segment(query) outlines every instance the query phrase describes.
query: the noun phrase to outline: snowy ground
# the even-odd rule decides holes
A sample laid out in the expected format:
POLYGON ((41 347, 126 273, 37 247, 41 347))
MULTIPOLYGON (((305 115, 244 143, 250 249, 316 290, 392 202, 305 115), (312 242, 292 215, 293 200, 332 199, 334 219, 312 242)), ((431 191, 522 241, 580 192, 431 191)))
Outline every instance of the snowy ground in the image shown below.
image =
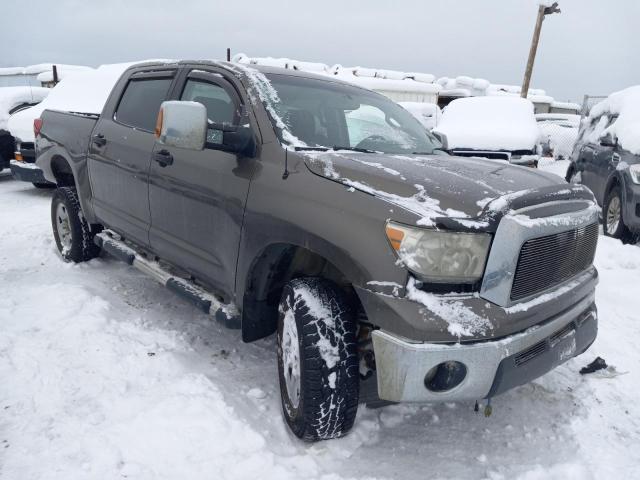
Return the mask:
POLYGON ((347 438, 311 445, 302 444, 289 434, 281 419, 273 338, 248 345, 241 343, 238 332, 225 330, 161 287, 122 264, 106 258, 79 265, 64 264, 56 252, 49 225, 50 193, 16 181, 0 173, 0 477, 8 479, 277 479, 408 478, 565 479, 633 477, 640 467, 640 356, 636 343, 640 338, 637 303, 640 281, 640 249, 601 237, 596 261, 602 278, 597 295, 601 323, 598 341, 587 353, 535 382, 495 399, 493 417, 474 414, 471 403, 436 405, 405 405, 376 410, 361 408, 355 429, 347 438), (578 369, 600 355, 622 375, 610 377, 602 375, 579 376, 578 369))

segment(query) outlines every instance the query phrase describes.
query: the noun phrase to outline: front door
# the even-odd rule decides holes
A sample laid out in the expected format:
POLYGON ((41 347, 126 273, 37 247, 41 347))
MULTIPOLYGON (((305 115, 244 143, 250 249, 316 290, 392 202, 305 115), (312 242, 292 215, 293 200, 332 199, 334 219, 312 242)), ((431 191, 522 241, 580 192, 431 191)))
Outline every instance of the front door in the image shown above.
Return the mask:
MULTIPOLYGON (((241 158, 236 154, 220 150, 222 143, 222 131, 209 128, 205 150, 200 151, 188 150, 156 143, 150 170, 149 196, 151 215, 150 242, 153 249, 160 257, 183 268, 224 295, 232 295, 235 278, 236 264, 245 205, 251 176, 256 159, 241 158)), ((185 77, 177 91, 179 100, 199 102, 206 107, 210 123, 237 125, 240 120, 241 100, 234 87, 219 74, 193 71, 185 77)))
POLYGON ((88 158, 93 197, 93 204, 96 215, 104 224, 142 245, 148 245, 148 231, 150 223, 150 214, 148 196, 148 177, 152 151, 155 140, 153 132, 161 103, 167 98, 176 71, 142 72, 133 75, 127 84, 114 112, 104 112, 93 131, 88 158))

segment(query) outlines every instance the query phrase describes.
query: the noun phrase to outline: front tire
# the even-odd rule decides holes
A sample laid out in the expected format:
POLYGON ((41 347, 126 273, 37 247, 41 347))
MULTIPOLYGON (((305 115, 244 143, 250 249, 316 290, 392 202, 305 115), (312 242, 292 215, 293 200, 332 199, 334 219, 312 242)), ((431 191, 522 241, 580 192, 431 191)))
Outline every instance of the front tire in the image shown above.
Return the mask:
POLYGON ((604 202, 602 218, 603 222, 603 230, 605 235, 621 240, 624 243, 636 243, 638 240, 638 236, 632 233, 624 223, 623 210, 623 201, 620 187, 616 184, 609 192, 604 202))
POLYGON ((303 278, 293 280, 285 286, 279 307, 277 335, 277 347, 278 367, 283 413, 287 424, 296 436, 309 442, 340 437, 346 434, 353 426, 358 406, 359 383, 358 358, 356 339, 356 323, 353 310, 344 293, 332 283, 319 278, 303 278))
POLYGON ((71 261, 77 263, 87 261, 98 256, 100 252, 99 247, 93 241, 95 233, 92 232, 82 212, 80 204, 75 188, 69 187, 61 187, 56 189, 52 199, 51 212, 52 227, 57 247, 65 261, 71 261))

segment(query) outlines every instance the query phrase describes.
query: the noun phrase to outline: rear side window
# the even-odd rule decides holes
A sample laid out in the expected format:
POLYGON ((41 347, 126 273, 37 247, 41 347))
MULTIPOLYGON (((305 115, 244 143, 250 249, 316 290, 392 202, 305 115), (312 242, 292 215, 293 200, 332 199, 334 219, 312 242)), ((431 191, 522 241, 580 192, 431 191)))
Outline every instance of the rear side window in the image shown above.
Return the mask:
POLYGON ((172 79, 168 78, 157 79, 131 80, 128 84, 118 106, 115 117, 117 121, 128 126, 151 132, 154 130, 160 106, 166 98, 172 79))

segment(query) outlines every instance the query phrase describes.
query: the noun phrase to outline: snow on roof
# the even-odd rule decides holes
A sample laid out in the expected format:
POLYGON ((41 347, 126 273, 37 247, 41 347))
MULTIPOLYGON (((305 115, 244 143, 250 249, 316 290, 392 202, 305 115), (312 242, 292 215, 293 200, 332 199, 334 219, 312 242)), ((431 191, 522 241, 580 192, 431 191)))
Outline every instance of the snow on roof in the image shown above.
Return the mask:
POLYGON ((557 108, 570 110, 574 110, 577 112, 581 110, 581 106, 579 104, 571 102, 567 102, 557 101, 554 100, 551 104, 552 109, 553 108, 557 108))
POLYGON ((623 148, 636 155, 640 155, 640 84, 611 94, 608 98, 597 104, 592 108, 589 115, 589 119, 594 119, 604 114, 618 115, 618 119, 614 123, 604 130, 603 134, 610 133, 616 137, 623 148))
POLYGON ((71 71, 92 70, 91 67, 74 65, 47 63, 40 64, 23 67, 10 67, 0 68, 0 76, 13 75, 37 75, 46 72, 52 72, 54 64, 59 71, 62 70, 71 71))
POLYGON ((531 100, 508 96, 486 96, 484 97, 472 97, 453 100, 446 108, 440 122, 435 130, 446 135, 449 148, 461 148, 479 150, 530 150, 535 146, 539 133, 534 114, 534 108, 531 100))
POLYGON ((7 121, 9 118, 9 112, 14 108, 20 105, 38 103, 45 99, 50 91, 50 89, 39 87, 29 87, 18 86, 14 87, 6 87, 0 88, 0 129, 5 129, 7 121))
POLYGON ((406 72, 384 69, 377 69, 358 66, 352 67, 344 67, 340 65, 329 66, 322 63, 304 62, 287 58, 259 57, 249 57, 242 52, 233 57, 232 62, 247 65, 258 65, 278 67, 311 72, 334 76, 339 79, 366 88, 379 91, 397 91, 428 94, 432 95, 439 92, 441 87, 433 83, 435 77, 430 74, 411 72, 406 72))

